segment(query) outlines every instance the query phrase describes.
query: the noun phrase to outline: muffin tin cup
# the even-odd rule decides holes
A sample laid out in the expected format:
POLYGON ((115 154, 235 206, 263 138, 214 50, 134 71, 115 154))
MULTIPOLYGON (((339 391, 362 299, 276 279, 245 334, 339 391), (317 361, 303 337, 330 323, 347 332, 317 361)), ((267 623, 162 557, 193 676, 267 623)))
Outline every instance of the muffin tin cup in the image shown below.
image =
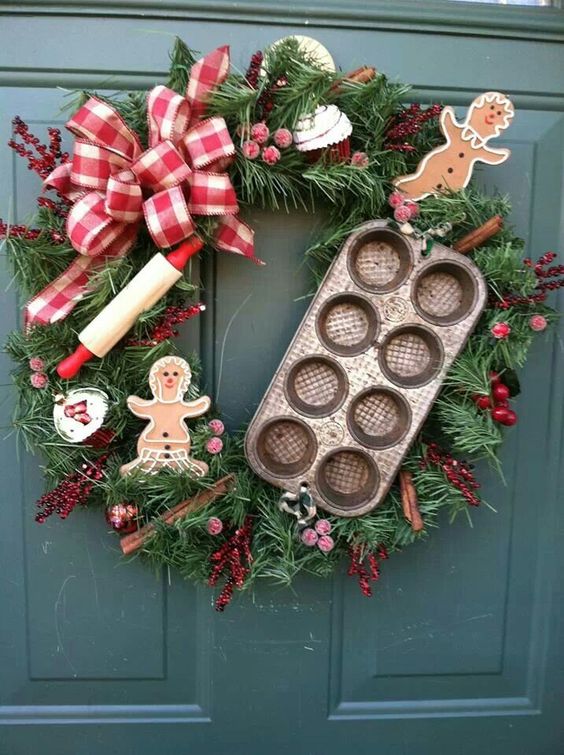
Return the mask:
POLYGON ((430 322, 440 326, 447 326, 456 324, 463 320, 474 309, 477 293, 477 284, 465 266, 451 261, 442 261, 428 264, 418 273, 413 286, 412 301, 415 309, 421 317, 430 322))
POLYGON ((285 384, 285 392, 288 403, 298 412, 310 417, 325 417, 335 412, 345 401, 348 391, 348 382, 345 371, 335 360, 325 356, 317 354, 297 360, 291 367, 288 373, 285 384))
POLYGON ((375 342, 379 329, 379 322, 377 313, 368 298, 362 295, 347 292, 333 296, 326 301, 320 311, 316 321, 316 328, 318 337, 322 344, 332 353, 339 356, 355 356, 364 352, 375 342))
POLYGON ((326 275, 248 429, 245 447, 250 466, 263 478, 282 489, 296 493, 305 480, 318 506, 342 517, 355 517, 368 513, 382 502, 437 396, 447 369, 462 349, 486 303, 487 290, 480 272, 469 259, 435 242, 429 257, 422 256, 419 241, 401 235, 383 220, 367 222, 351 234, 326 275))

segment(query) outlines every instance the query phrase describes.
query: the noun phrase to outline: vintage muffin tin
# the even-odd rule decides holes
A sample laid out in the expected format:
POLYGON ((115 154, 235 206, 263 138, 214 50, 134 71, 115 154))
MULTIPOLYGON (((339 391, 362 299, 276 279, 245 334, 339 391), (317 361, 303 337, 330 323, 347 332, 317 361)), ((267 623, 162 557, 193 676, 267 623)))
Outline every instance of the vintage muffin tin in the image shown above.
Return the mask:
POLYGON ((472 331, 486 303, 486 285, 477 267, 462 255, 435 242, 430 255, 423 256, 420 242, 395 231, 386 220, 374 220, 360 226, 346 241, 315 296, 246 433, 247 460, 256 473, 275 486, 294 492, 306 480, 318 506, 335 514, 351 517, 369 512, 383 500, 440 389, 446 373, 472 331))

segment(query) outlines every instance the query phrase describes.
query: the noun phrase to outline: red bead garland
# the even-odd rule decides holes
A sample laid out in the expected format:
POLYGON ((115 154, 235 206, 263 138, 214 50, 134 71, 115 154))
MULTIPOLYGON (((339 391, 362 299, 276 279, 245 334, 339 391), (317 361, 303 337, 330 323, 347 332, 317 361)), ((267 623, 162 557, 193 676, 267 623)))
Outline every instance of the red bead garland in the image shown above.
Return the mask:
POLYGON ((215 586, 222 575, 226 574, 226 581, 215 603, 215 609, 219 612, 223 612, 231 600, 235 587, 241 589, 250 571, 250 566, 253 560, 251 550, 252 528, 253 522, 251 516, 247 516, 242 527, 238 528, 221 547, 211 555, 210 561, 213 566, 208 582, 211 587, 215 586))
POLYGON ((180 324, 193 317, 205 310, 205 305, 198 303, 187 307, 173 306, 168 306, 162 317, 155 326, 148 339, 130 339, 126 342, 128 346, 133 346, 152 347, 163 341, 179 335, 178 330, 174 328, 174 325, 180 324))
POLYGON ((378 559, 384 560, 388 558, 388 553, 386 549, 383 545, 379 545, 375 550, 371 550, 366 553, 361 545, 352 545, 349 550, 349 554, 351 561, 347 572, 348 576, 358 576, 358 581, 361 591, 365 597, 372 597, 372 588, 369 582, 378 580, 380 576, 380 567, 378 559), (368 569, 364 564, 365 557, 368 564, 368 569))
POLYGON ((408 153, 415 151, 416 148, 409 142, 410 138, 418 134, 426 122, 438 118, 443 110, 441 104, 434 104, 423 111, 418 103, 414 103, 391 118, 384 140, 384 149, 408 153))
POLYGON ((425 456, 420 463, 421 469, 431 464, 435 465, 443 471, 449 483, 458 489, 469 505, 476 506, 480 505, 480 498, 473 492, 481 487, 476 480, 471 470, 471 465, 466 464, 466 462, 455 459, 451 454, 442 449, 435 443, 429 443, 425 456))
POLYGON ((102 479, 104 467, 109 454, 104 454, 92 463, 82 463, 80 471, 74 472, 66 476, 56 488, 44 494, 36 503, 37 507, 41 509, 34 518, 37 523, 42 523, 55 512, 65 520, 72 511, 78 504, 85 505, 96 482, 102 479))

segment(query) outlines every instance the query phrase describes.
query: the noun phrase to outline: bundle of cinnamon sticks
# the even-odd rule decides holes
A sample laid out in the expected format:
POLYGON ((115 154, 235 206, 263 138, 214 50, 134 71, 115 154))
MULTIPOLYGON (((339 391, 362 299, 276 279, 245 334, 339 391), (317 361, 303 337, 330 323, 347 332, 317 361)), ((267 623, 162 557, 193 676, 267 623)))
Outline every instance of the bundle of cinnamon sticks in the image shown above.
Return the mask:
MULTIPOLYGON (((169 525, 209 504, 214 500, 224 495, 233 489, 236 479, 234 475, 230 474, 215 482, 210 488, 200 491, 194 496, 183 501, 160 516, 158 520, 169 525)), ((120 546, 124 555, 129 555, 142 547, 145 542, 154 531, 156 527, 152 522, 138 530, 123 537, 120 542, 120 546)))
POLYGON ((404 516, 411 525, 413 531, 418 532, 424 528, 424 523, 419 510, 417 494, 413 481, 411 472, 404 470, 400 470, 399 475, 400 491, 404 516))
POLYGON ((499 215, 495 215, 483 224, 458 240, 454 246, 455 251, 465 254, 482 245, 488 240, 499 232, 503 227, 503 218, 499 215))

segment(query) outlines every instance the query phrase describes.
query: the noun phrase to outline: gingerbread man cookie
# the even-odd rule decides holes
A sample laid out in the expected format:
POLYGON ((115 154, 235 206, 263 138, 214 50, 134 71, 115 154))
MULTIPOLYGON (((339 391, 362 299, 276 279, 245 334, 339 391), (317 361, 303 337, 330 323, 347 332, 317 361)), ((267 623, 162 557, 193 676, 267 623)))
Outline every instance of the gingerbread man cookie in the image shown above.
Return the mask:
POLYGON ((128 409, 136 416, 150 421, 140 436, 137 445, 138 457, 129 463, 122 466, 119 473, 126 475, 135 469, 140 469, 146 472, 155 473, 160 469, 168 468, 187 473, 200 478, 208 473, 208 467, 206 463, 194 459, 190 456, 191 442, 189 431, 184 420, 201 416, 209 410, 212 401, 206 395, 192 401, 184 401, 183 397, 191 383, 191 372, 189 364, 179 357, 167 356, 154 363, 149 374, 149 383, 154 399, 146 400, 133 395, 127 398, 128 409))
POLYGON ((498 92, 488 92, 481 95, 472 102, 464 122, 458 124, 452 107, 445 107, 441 113, 440 124, 446 143, 429 152, 420 163, 415 173, 394 179, 395 187, 411 200, 417 201, 431 194, 436 194, 446 191, 457 191, 467 186, 470 181, 474 164, 479 161, 492 165, 502 164, 510 155, 510 149, 493 149, 487 145, 489 140, 497 136, 508 127, 514 116, 514 107, 506 96, 498 92))

